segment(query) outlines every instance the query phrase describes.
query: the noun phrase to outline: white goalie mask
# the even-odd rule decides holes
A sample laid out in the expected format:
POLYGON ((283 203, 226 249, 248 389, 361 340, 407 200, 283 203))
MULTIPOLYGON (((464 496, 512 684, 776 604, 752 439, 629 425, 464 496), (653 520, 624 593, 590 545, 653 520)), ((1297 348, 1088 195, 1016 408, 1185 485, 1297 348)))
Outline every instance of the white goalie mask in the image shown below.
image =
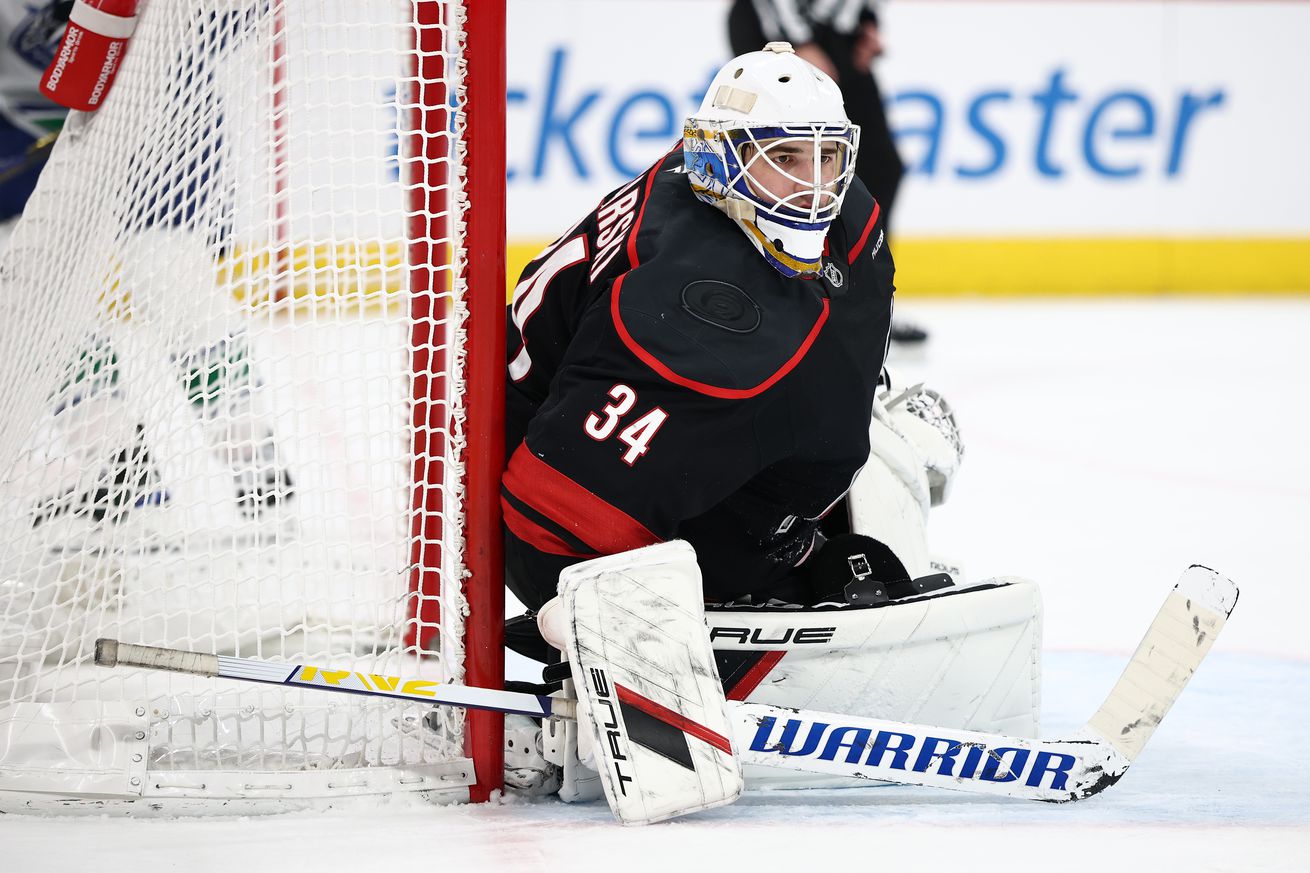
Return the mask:
POLYGON ((773 268, 787 276, 819 272, 828 229, 837 216, 854 174, 860 127, 848 121, 838 86, 825 74, 796 56, 789 43, 769 43, 763 51, 745 54, 730 61, 716 74, 696 115, 689 118, 684 126, 684 163, 696 196, 732 217, 773 268))

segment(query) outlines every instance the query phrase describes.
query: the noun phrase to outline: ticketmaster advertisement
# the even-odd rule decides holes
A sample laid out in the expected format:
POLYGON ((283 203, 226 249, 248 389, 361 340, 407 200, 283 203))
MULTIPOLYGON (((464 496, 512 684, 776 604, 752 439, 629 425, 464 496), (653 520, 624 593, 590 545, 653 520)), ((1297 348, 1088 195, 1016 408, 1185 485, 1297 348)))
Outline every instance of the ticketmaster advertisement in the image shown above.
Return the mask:
MULTIPOLYGON (((896 204, 892 233, 904 294, 1310 291, 1310 98, 1310 54, 1302 49, 1310 27, 1310 4, 1240 0, 1101 2, 950 0, 887 0, 881 11, 885 55, 874 65, 907 173, 896 204)), ((607 193, 650 165, 675 143, 716 68, 729 57, 724 0, 509 0, 508 189, 512 272, 607 193)))

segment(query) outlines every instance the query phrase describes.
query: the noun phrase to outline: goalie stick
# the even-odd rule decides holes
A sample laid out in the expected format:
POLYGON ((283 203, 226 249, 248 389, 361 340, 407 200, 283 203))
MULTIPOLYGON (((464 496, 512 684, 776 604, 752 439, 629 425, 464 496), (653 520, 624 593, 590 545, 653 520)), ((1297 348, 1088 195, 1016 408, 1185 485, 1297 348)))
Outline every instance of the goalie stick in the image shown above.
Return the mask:
MULTIPOLYGON (((1236 585, 1211 569, 1193 564, 1170 593, 1118 682, 1086 725, 1068 739, 1043 740, 729 701, 727 710, 734 727, 734 749, 742 763, 1049 802, 1077 801, 1103 791, 1123 777, 1209 650, 1239 597, 1236 585)), ((103 666, 129 666, 535 716, 576 718, 575 700, 379 675, 135 645, 102 638, 96 642, 95 662, 103 666)))

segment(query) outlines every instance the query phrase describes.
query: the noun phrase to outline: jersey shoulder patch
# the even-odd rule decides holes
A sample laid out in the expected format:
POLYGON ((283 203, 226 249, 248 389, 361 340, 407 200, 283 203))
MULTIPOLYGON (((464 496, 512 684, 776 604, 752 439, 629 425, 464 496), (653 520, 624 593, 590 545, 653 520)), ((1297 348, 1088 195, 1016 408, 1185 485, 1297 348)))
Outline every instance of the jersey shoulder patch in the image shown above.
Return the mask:
POLYGON ((765 263, 738 228, 727 218, 694 198, 685 177, 671 174, 653 186, 651 206, 664 225, 643 260, 614 282, 611 292, 611 313, 616 331, 633 354, 667 380, 707 395, 729 399, 743 399, 763 393, 797 365, 820 333, 828 315, 828 303, 816 281, 783 277, 765 263))

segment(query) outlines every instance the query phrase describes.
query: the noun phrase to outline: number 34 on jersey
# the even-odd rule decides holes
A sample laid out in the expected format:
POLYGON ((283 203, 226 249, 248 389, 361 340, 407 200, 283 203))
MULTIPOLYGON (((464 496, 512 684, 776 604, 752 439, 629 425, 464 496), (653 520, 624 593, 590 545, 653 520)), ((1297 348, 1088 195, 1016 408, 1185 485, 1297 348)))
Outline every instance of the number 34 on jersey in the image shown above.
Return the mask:
POLYGON ((599 442, 606 441, 617 434, 617 439, 628 447, 623 451, 622 460, 630 467, 647 452, 652 441, 668 417, 668 413, 657 406, 634 419, 630 416, 638 400, 635 390, 621 383, 614 385, 607 393, 613 402, 605 405, 600 411, 590 413, 584 421, 583 430, 591 438, 599 442))

